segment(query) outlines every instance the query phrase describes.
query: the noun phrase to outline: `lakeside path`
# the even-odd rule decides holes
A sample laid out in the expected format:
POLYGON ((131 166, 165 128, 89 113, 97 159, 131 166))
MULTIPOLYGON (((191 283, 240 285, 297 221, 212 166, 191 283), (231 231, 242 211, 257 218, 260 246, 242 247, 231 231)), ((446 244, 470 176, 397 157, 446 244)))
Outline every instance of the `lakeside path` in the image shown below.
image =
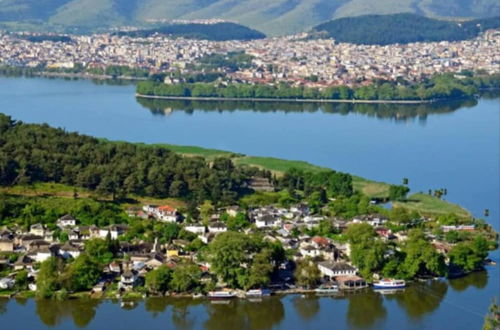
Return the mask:
POLYGON ((441 100, 368 100, 346 99, 290 99, 268 98, 237 98, 215 97, 199 97, 177 96, 161 96, 140 94, 136 93, 135 96, 138 98, 154 99, 175 100, 205 101, 241 101, 264 102, 288 102, 311 103, 353 103, 376 104, 423 104, 437 102, 441 100))

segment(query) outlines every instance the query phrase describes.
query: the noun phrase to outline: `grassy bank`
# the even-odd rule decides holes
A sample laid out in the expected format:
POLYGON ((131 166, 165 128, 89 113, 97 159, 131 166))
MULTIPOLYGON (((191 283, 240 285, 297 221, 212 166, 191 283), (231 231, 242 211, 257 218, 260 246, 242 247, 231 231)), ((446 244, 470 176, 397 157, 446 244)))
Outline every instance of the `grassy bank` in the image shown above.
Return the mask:
POLYGON ((406 208, 410 210, 415 210, 420 212, 426 215, 431 215, 453 213, 461 217, 467 217, 467 218, 471 216, 470 212, 458 205, 441 199, 439 199, 433 196, 421 193, 417 193, 408 197, 408 201, 404 202, 395 202, 393 205, 396 207, 402 207, 406 208))

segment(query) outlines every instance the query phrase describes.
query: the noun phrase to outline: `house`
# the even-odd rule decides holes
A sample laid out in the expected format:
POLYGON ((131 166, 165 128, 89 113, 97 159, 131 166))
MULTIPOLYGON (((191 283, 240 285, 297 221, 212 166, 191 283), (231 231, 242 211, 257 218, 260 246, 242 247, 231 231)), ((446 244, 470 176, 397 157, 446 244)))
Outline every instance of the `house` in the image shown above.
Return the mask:
POLYGON ((453 225, 449 226, 441 226, 442 231, 446 233, 446 232, 453 231, 466 231, 471 232, 475 231, 475 225, 453 225))
POLYGON ((35 251, 30 253, 30 257, 32 255, 34 260, 37 262, 42 262, 46 260, 55 255, 54 252, 54 250, 49 248, 48 246, 44 246, 42 247, 41 247, 35 251))
POLYGON ((38 223, 30 226, 30 230, 29 232, 30 234, 43 237, 45 233, 45 229, 43 225, 39 223, 38 223))
POLYGON ((230 216, 234 217, 239 213, 243 213, 241 212, 245 211, 238 206, 231 206, 227 208, 226 211, 230 216))
POLYGON ((120 277, 119 288, 122 289, 126 290, 130 290, 136 286, 138 281, 138 277, 136 272, 131 269, 130 265, 126 265, 124 271, 120 277))
POLYGON ((253 177, 249 182, 249 188, 255 191, 271 192, 275 192, 275 188, 272 184, 268 178, 260 177, 253 177))
POLYGON ((9 289, 13 288, 15 284, 15 280, 11 278, 1 278, 0 281, 0 289, 9 289))
POLYGON ((375 214, 373 215, 366 215, 359 217, 355 217, 352 222, 353 223, 367 223, 374 227, 382 226, 383 225, 388 221, 387 217, 380 215, 375 214))
POLYGON ((193 233, 198 235, 202 235, 205 233, 206 229, 204 225, 199 223, 195 223, 193 224, 189 224, 184 227, 185 230, 193 233))
POLYGON ((323 276, 327 276, 331 279, 340 276, 355 276, 357 271, 356 268, 344 262, 339 262, 326 261, 318 263, 318 268, 323 276))
POLYGON ((213 222, 208 225, 208 231, 211 233, 218 233, 225 232, 227 231, 227 227, 225 223, 221 222, 213 222))
POLYGON ((176 209, 170 206, 166 205, 157 208, 156 214, 158 219, 165 222, 176 222, 180 221, 180 215, 176 209))
POLYGON ((71 257, 72 258, 76 258, 81 254, 81 250, 78 247, 74 246, 68 242, 67 242, 62 246, 61 246, 59 250, 59 254, 64 258, 66 259, 71 257))
POLYGON ((68 214, 66 214, 57 220, 57 226, 62 228, 67 227, 71 227, 76 226, 76 224, 77 220, 72 216, 68 214))
POLYGON ((151 259, 145 262, 146 267, 150 269, 155 269, 163 265, 164 259, 162 255, 158 253, 154 253, 151 258, 151 259))
POLYGON ((268 214, 265 215, 261 217, 258 217, 255 221, 256 227, 259 228, 264 228, 275 227, 277 221, 272 215, 268 214))
POLYGON ((321 256, 322 254, 321 250, 311 245, 304 245, 299 248, 299 250, 300 254, 305 257, 309 257, 313 258, 321 256))
POLYGON ((116 239, 120 236, 124 234, 128 229, 128 225, 112 225, 107 227, 106 227, 99 230, 99 236, 102 238, 106 238, 108 234, 109 232, 109 234, 112 239, 116 239))
POLYGON ((20 255, 14 264, 14 270, 16 271, 24 269, 31 265, 33 261, 32 259, 25 255, 20 255))
POLYGON ((0 238, 0 252, 13 252, 14 250, 14 244, 13 240, 5 238, 0 238))
POLYGON ((376 233, 381 237, 386 240, 391 239, 397 238, 391 233, 393 232, 389 229, 384 227, 380 227, 375 229, 376 233))
POLYGON ((108 265, 108 267, 109 271, 114 273, 119 274, 121 273, 121 264, 115 261, 114 261, 108 265))
POLYGON ((362 278, 354 275, 355 276, 340 276, 336 277, 336 280, 341 288, 344 289, 359 289, 367 287, 367 285, 366 281, 362 278))

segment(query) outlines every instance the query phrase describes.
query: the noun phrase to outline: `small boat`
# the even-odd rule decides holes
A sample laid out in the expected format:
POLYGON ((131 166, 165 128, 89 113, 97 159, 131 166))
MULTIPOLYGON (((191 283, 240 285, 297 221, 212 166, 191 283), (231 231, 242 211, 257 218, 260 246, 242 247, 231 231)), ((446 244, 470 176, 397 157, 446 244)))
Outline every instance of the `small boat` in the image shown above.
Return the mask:
POLYGON ((269 296, 271 295, 271 291, 267 289, 255 289, 251 290, 248 290, 245 295, 247 296, 245 297, 258 297, 269 296))
POLYGON ((375 289, 393 289, 404 288, 406 287, 406 283, 404 280, 388 279, 383 279, 373 284, 373 285, 375 289))
POLYGON ((214 300, 217 299, 231 299, 236 297, 236 293, 232 291, 213 291, 208 293, 207 297, 214 300))
POLYGON ((338 285, 334 284, 332 285, 322 285, 314 290, 316 294, 329 294, 336 293, 340 290, 339 289, 338 285))
POLYGON ((203 297, 203 294, 199 293, 195 294, 193 294, 192 298, 194 299, 198 299, 203 297))

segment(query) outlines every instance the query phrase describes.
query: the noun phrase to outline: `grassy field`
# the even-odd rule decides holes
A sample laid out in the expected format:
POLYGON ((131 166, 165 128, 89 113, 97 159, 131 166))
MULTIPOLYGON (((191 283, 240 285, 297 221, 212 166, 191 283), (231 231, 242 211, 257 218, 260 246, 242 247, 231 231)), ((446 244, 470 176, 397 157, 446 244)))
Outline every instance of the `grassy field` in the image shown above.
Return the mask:
POLYGON ((426 215, 437 215, 441 214, 454 213, 461 217, 470 217, 471 215, 467 210, 456 204, 451 203, 426 194, 417 193, 408 197, 408 202, 396 202, 392 205, 395 207, 402 207, 406 208, 410 210, 416 210, 426 215))
POLYGON ((235 163, 239 165, 247 165, 254 166, 271 171, 278 175, 281 175, 285 172, 292 168, 300 169, 301 170, 315 172, 328 169, 326 168, 319 167, 303 161, 287 160, 268 157, 245 156, 241 157, 235 158, 235 163))

